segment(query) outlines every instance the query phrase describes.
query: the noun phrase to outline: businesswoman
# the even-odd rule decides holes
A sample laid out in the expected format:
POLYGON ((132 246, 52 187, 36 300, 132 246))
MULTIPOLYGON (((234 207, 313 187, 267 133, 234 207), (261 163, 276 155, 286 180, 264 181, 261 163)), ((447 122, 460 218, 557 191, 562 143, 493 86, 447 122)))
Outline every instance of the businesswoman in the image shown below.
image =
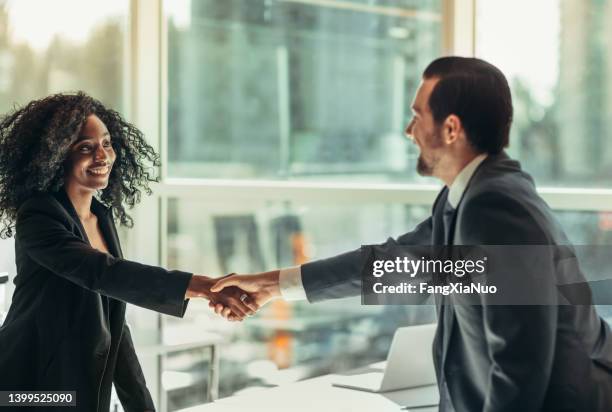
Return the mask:
POLYGON ((200 296, 215 302, 228 302, 237 320, 256 309, 237 288, 228 295, 214 294, 208 289, 215 282, 207 277, 145 265, 123 259, 114 220, 130 228, 132 221, 124 208, 139 202, 142 191, 150 195, 149 182, 155 180, 148 167, 158 164, 158 156, 144 140, 142 133, 115 112, 83 93, 53 95, 30 103, 0 119, 0 236, 7 238, 15 234, 16 267, 15 290, 7 317, 0 330, 0 390, 76 391, 76 406, 66 410, 108 412, 113 382, 126 412, 154 410, 154 406, 135 352, 129 329, 125 322, 126 302, 170 315, 183 317, 190 297, 200 296))

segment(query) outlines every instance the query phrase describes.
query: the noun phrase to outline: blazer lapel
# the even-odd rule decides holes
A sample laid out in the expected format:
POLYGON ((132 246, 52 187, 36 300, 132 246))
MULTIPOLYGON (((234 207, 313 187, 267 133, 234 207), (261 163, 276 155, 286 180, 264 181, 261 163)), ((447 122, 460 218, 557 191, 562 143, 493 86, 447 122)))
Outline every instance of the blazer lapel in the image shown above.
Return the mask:
MULTIPOLYGON (((118 236, 113 224, 112 219, 111 211, 103 205, 94 197, 92 201, 91 211, 96 215, 101 232, 111 255, 121 258, 123 257, 120 247, 118 236)), ((53 195, 64 208, 75 223, 81 238, 90 245, 90 243, 84 228, 73 205, 63 187, 53 195)))
MULTIPOLYGON (((443 217, 444 207, 447 201, 448 193, 448 188, 444 188, 435 204, 432 217, 432 244, 435 246, 443 246, 445 237, 444 226, 444 221, 443 217)), ((442 313, 442 308, 445 301, 444 297, 435 293, 434 298, 436 304, 438 319, 441 319, 442 313)))
POLYGON ((444 207, 447 201, 448 195, 448 188, 445 187, 438 200, 435 205, 432 218, 433 220, 432 226, 433 238, 432 240, 434 246, 439 246, 445 245, 444 218, 443 220, 444 207))
MULTIPOLYGON (((436 294, 435 296, 436 300, 438 317, 438 330, 441 335, 436 337, 441 340, 440 354, 441 358, 440 372, 444 374, 444 368, 445 360, 454 326, 455 320, 455 314, 450 297, 436 294)), ((433 216, 433 244, 437 246, 452 246, 452 238, 448 245, 445 238, 445 230, 444 215, 446 204, 448 200, 448 188, 444 188, 445 192, 441 194, 439 201, 436 204, 433 216)), ((449 233, 453 234, 452 226, 454 225, 457 214, 457 210, 455 210, 450 223, 449 233)))
MULTIPOLYGON (((441 372, 444 373, 444 367, 447 354, 456 319, 452 296, 441 296, 438 311, 438 317, 439 323, 442 329, 441 368, 441 372)), ((451 230, 450 231, 452 237, 448 247, 454 244, 454 235, 456 227, 462 223, 457 219, 459 209, 462 207, 462 202, 471 185, 479 179, 485 172, 490 165, 500 160, 509 160, 508 156, 503 152, 498 155, 490 155, 478 166, 467 185, 450 221, 451 230)), ((447 191, 437 204, 436 211, 439 230, 434 229, 434 244, 439 245, 444 245, 443 206, 446 202, 448 197, 448 188, 447 191)), ((436 216, 434 216, 434 222, 436 222, 436 216)), ((459 244, 461 243, 461 239, 459 239, 459 244)))
POLYGON ((94 198, 92 201, 92 211, 97 216, 100 229, 107 244, 109 251, 113 256, 121 258, 123 257, 117 232, 116 232, 112 218, 112 214, 111 210, 107 208, 94 198))
POLYGON ((86 234, 86 232, 71 201, 70 200, 63 187, 53 195, 62 206, 75 223, 81 237, 85 242, 89 243, 89 240, 86 234))

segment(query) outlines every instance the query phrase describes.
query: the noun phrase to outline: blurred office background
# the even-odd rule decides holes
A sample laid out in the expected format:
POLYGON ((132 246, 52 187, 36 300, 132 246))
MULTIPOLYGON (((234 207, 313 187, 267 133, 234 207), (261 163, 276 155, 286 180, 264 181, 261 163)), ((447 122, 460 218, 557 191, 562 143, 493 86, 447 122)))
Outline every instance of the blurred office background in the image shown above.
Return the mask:
MULTIPOLYGON (((450 53, 482 57, 501 67, 511 83, 515 108, 510 151, 535 178, 539 188, 576 244, 609 244, 612 239, 612 31, 612 1, 604 0, 239 0, 0 0, 0 114, 36 98, 60 91, 83 90, 117 110, 141 128, 162 156, 161 181, 154 194, 133 211, 135 229, 121 231, 126 258, 216 276, 230 272, 250 272, 294 265, 400 235, 426 217, 440 184, 415 173, 417 150, 402 134, 410 118, 410 103, 424 67, 435 57, 450 53)), ((227 323, 210 313, 206 302, 191 300, 185 319, 172 318, 130 306, 128 317, 151 391, 161 411, 172 411, 206 402, 211 389, 210 368, 218 366, 218 395, 222 397, 351 368, 384 359, 395 327, 435 321, 432 307, 365 307, 357 297, 313 305, 302 302, 275 302, 244 323, 227 323)), ((0 240, 0 274, 8 273, 10 281, 0 285, 0 317, 9 308, 14 274, 13 240, 0 240)))

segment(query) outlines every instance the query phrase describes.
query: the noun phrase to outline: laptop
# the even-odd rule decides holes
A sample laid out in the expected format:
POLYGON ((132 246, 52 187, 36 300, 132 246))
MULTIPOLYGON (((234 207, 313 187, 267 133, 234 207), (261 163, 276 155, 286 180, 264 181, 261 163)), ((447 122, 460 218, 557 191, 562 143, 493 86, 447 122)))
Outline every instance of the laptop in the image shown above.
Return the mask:
POLYGON ((338 376, 336 382, 332 383, 333 386, 379 393, 403 389, 436 384, 436 377, 432 354, 432 344, 436 328, 436 324, 423 325, 398 328, 395 332, 387 358, 386 365, 383 371, 377 372, 370 372, 356 375, 338 376))

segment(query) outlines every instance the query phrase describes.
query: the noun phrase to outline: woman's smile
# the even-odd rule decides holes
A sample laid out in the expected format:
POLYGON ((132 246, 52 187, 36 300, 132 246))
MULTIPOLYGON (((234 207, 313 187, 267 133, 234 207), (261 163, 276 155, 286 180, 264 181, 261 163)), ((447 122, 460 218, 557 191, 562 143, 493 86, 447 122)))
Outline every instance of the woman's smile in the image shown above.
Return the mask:
POLYGON ((104 165, 106 166, 101 166, 87 169, 87 173, 92 175, 99 176, 106 176, 110 173, 111 167, 110 165, 104 165))

